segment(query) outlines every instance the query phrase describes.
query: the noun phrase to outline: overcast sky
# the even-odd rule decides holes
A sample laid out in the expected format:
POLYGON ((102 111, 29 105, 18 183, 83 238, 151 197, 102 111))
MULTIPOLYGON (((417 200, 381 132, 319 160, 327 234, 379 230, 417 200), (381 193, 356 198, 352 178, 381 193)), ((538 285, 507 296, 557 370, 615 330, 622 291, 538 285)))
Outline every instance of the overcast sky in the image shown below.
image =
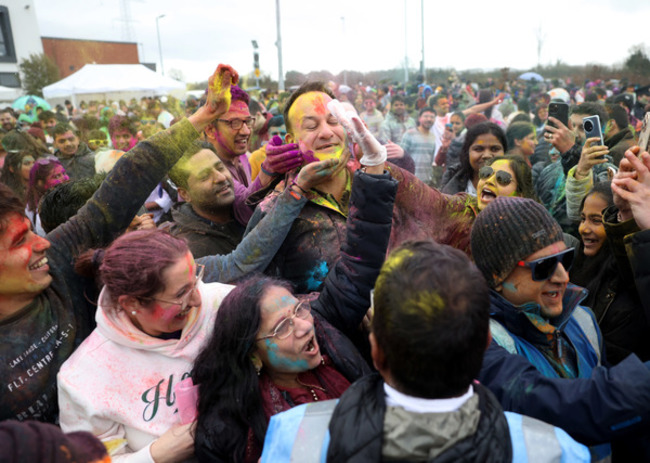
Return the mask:
MULTIPOLYGON (((609 65, 620 63, 627 57, 631 46, 650 42, 646 26, 650 13, 650 0, 546 0, 539 2, 524 2, 520 0, 424 0, 424 23, 425 63, 427 68, 488 69, 506 67, 525 70, 537 65, 537 37, 539 33, 544 37, 541 58, 541 64, 555 63, 558 59, 569 64, 595 63, 609 65)), ((141 62, 159 62, 155 17, 165 14, 159 21, 164 67, 168 74, 172 68, 181 70, 187 82, 204 81, 220 62, 230 64, 242 74, 252 72, 253 63, 251 39, 259 44, 261 70, 277 80, 278 62, 275 0, 34 0, 41 36, 137 42, 141 62), (125 2, 130 8, 130 41, 127 38, 122 6, 125 2)), ((405 53, 412 68, 419 68, 422 38, 420 0, 280 0, 284 72, 295 70, 306 73, 313 70, 328 70, 335 74, 345 69, 364 71, 398 68, 403 65, 405 53)))

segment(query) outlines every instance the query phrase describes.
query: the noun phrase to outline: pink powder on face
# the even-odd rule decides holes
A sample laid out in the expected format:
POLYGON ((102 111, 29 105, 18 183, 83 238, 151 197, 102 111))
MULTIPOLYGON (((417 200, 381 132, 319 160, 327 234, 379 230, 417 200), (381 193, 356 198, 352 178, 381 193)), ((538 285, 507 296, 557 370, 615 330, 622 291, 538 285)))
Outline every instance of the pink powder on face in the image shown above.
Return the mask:
POLYGON ((323 94, 316 92, 314 92, 314 96, 312 98, 312 102, 314 109, 315 112, 320 115, 327 114, 328 110, 324 101, 323 94))

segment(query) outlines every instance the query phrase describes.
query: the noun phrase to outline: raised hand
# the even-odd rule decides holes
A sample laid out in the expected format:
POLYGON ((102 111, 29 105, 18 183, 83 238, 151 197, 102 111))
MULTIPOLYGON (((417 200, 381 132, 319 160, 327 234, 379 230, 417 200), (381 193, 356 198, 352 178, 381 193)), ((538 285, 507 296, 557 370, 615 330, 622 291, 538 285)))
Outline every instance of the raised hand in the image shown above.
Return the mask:
POLYGON ((615 196, 620 198, 616 202, 620 203, 624 201, 632 216, 642 230, 650 229, 650 154, 647 152, 642 152, 638 158, 635 154, 633 150, 640 151, 639 147, 633 147, 632 149, 625 152, 625 157, 620 164, 620 171, 621 175, 617 174, 612 181, 612 190, 615 196), (629 168, 633 169, 633 173, 629 170, 629 168))
POLYGON ((230 87, 238 82, 238 74, 233 68, 227 65, 220 64, 213 74, 209 79, 208 92, 206 100, 206 104, 197 109, 195 113, 187 118, 190 122, 199 133, 203 131, 210 123, 228 111, 231 103, 231 94, 230 87))
POLYGON ((363 153, 363 157, 360 159, 360 163, 365 166, 376 166, 383 165, 387 158, 387 151, 385 146, 381 145, 377 139, 373 136, 358 116, 354 113, 350 112, 346 113, 338 100, 332 100, 327 105, 329 110, 339 121, 351 137, 354 142, 358 144, 363 153))
POLYGON ((575 175, 576 179, 584 178, 591 173, 591 169, 596 165, 606 163, 607 159, 603 157, 609 153, 609 149, 605 145, 593 144, 600 141, 600 137, 594 137, 587 139, 582 149, 581 156, 576 168, 575 175))

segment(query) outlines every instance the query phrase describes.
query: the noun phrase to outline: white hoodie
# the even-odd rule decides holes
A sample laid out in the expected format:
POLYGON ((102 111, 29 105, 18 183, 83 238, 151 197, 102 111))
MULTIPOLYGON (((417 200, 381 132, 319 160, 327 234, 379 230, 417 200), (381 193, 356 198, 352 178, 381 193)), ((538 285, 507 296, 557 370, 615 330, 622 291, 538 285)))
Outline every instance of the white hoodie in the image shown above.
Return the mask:
POLYGON ((110 300, 107 290, 102 290, 96 315, 97 327, 63 365, 57 377, 61 427, 64 432, 90 431, 107 445, 113 461, 130 462, 153 462, 149 450, 151 443, 170 428, 180 423, 175 405, 174 386, 189 375, 194 361, 212 331, 217 311, 223 299, 233 287, 218 283, 198 283, 202 306, 191 310, 180 339, 162 340, 148 335, 136 328, 123 310, 104 309, 110 300))

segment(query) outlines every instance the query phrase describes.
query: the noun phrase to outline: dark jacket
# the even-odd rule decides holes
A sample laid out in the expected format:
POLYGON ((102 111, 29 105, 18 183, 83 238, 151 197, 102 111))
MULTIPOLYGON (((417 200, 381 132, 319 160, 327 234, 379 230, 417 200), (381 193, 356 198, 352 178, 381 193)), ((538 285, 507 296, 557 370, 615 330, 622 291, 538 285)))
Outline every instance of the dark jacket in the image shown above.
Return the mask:
MULTIPOLYGON (((317 299, 311 303, 317 338, 322 353, 330 358, 338 371, 351 382, 370 372, 370 369, 350 340, 355 337, 359 327, 370 305, 369 296, 384 260, 392 223, 392 208, 397 189, 397 182, 387 174, 377 176, 365 174, 357 171, 351 197, 351 211, 346 228, 347 240, 342 243, 340 249, 341 257, 325 280, 323 290, 317 299), (372 195, 372 200, 366 195, 372 195)), ((231 461, 223 450, 224 443, 220 441, 222 434, 218 431, 227 425, 218 415, 212 414, 206 418, 206 427, 210 433, 197 432, 195 443, 195 454, 200 461, 231 461)))
POLYGON ((625 237, 624 242, 639 296, 647 319, 650 323, 650 230, 643 230, 625 237))
POLYGON ((493 341, 487 349, 478 380, 494 393, 505 410, 533 417, 563 429, 580 442, 589 445, 605 443, 634 432, 647 432, 650 427, 650 381, 650 364, 644 364, 633 354, 614 367, 595 367, 588 378, 563 379, 547 377, 522 355, 512 354, 493 341))
POLYGON ((169 232, 175 236, 183 237, 187 240, 190 250, 195 258, 214 255, 223 255, 231 253, 242 240, 245 228, 238 222, 233 219, 224 224, 214 223, 196 214, 189 203, 181 203, 174 206, 172 211, 173 224, 169 232))
POLYGON ((610 137, 604 140, 605 144, 609 149, 609 154, 612 158, 615 166, 619 165, 620 161, 624 156, 625 151, 637 144, 634 135, 630 129, 627 127, 610 137))
POLYGON ((641 299, 638 292, 624 243, 625 236, 638 232, 638 227, 633 219, 619 224, 616 219, 617 209, 613 206, 604 212, 604 224, 607 235, 607 241, 596 257, 585 257, 580 245, 576 259, 575 271, 570 272, 572 282, 587 287, 590 293, 583 303, 593 310, 603 335, 608 361, 613 364, 617 364, 630 354, 635 353, 643 361, 650 360, 650 326, 644 312, 641 299))
POLYGON ((90 333, 95 325, 95 312, 96 286, 94 281, 82 278, 73 269, 74 258, 89 248, 106 246, 125 230, 149 194, 181 156, 187 146, 199 135, 187 119, 135 146, 130 154, 120 159, 98 190, 77 215, 48 234, 51 246, 46 252, 53 280, 49 287, 19 312, 0 323, 0 336, 2 343, 0 356, 0 419, 34 420, 56 422, 58 412, 56 376, 60 367, 73 351, 90 333))
POLYGON ((58 149, 54 153, 62 164, 71 180, 83 179, 91 177, 95 175, 95 161, 94 154, 85 143, 81 142, 76 153, 70 157, 64 157, 58 149))
MULTIPOLYGON (((429 187, 413 175, 387 162, 387 169, 399 184, 393 210, 393 223, 388 250, 407 240, 432 239, 437 242, 450 245, 470 255, 469 237, 475 216, 475 198, 465 194, 449 196, 429 187)), ((345 223, 348 200, 341 199, 341 208, 330 207, 322 202, 322 196, 312 193, 298 218, 294 222, 291 230, 265 274, 279 276, 292 282, 297 293, 305 293, 319 290, 327 274, 341 256, 340 249, 345 237, 345 223)), ((274 191, 258 205, 247 229, 247 233, 258 223, 275 201, 277 195, 274 191)))
POLYGON ((458 168, 441 188, 442 193, 452 195, 459 193, 464 193, 467 189, 467 185, 469 178, 459 165, 458 168))
MULTIPOLYGON (((331 438, 327 455, 327 462, 382 462, 382 448, 384 420, 386 409, 385 395, 382 378, 375 374, 363 378, 352 385, 342 396, 331 419, 329 427, 331 438)), ((507 421, 497 400, 488 390, 476 382, 473 386, 479 397, 480 418, 476 432, 445 451, 433 460, 437 463, 454 462, 512 462, 512 451, 507 421)))
POLYGON ((577 236, 577 225, 567 217, 565 186, 567 173, 579 160, 581 152, 581 146, 575 143, 567 152, 562 153, 559 160, 548 165, 538 175, 534 185, 536 193, 540 201, 562 228, 564 232, 577 236))

